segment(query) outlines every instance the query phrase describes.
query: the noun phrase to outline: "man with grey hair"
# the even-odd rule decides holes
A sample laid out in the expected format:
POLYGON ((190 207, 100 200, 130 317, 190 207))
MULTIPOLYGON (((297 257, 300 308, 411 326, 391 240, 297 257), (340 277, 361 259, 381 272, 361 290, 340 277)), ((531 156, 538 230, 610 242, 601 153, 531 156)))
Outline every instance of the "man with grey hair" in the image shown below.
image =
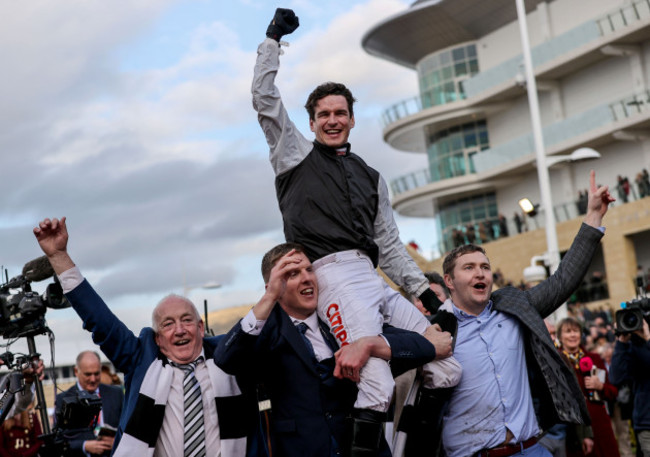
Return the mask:
POLYGON ((92 332, 93 340, 118 370, 125 374, 125 401, 114 444, 114 456, 158 456, 162 457, 201 456, 243 457, 246 452, 247 434, 253 426, 250 405, 242 393, 234 377, 226 374, 213 363, 212 355, 220 337, 204 338, 204 324, 192 302, 177 295, 170 295, 162 299, 152 313, 152 327, 143 328, 137 337, 112 313, 102 299, 82 276, 67 252, 68 235, 65 217, 60 219, 44 219, 34 230, 34 234, 60 280, 66 297, 82 320, 86 329, 92 332))
POLYGON ((118 387, 100 384, 101 360, 97 351, 83 351, 77 356, 74 371, 77 382, 66 391, 56 396, 56 417, 60 417, 65 399, 78 398, 81 392, 99 396, 101 400, 101 410, 98 415, 95 428, 87 427, 82 429, 68 430, 63 426, 64 431, 69 447, 65 454, 71 457, 80 457, 96 455, 108 456, 113 446, 114 437, 99 433, 102 427, 117 428, 122 409, 124 397, 122 389, 118 387))

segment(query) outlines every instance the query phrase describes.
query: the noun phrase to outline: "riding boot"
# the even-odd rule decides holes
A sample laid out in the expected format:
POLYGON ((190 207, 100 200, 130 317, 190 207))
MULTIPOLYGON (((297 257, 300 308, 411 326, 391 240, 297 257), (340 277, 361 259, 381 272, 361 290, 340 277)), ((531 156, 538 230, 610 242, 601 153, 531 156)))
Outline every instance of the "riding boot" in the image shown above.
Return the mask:
POLYGON ((350 453, 350 457, 377 457, 382 438, 384 421, 386 421, 386 413, 376 411, 367 409, 354 409, 352 415, 352 431, 350 453))
POLYGON ((442 388, 436 389, 420 388, 414 405, 412 411, 412 416, 409 421, 407 436, 404 452, 404 457, 416 457, 435 456, 441 443, 441 425, 443 410, 452 393, 453 388, 442 388))

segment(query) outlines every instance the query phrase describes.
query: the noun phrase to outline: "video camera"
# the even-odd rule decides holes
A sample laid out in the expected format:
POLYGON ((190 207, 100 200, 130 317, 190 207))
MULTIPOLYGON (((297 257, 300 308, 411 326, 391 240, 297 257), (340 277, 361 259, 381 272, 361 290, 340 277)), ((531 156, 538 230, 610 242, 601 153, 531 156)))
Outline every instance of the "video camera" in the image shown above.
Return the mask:
POLYGON ((97 418, 102 406, 101 400, 99 396, 88 392, 84 390, 80 390, 74 395, 64 397, 61 401, 61 408, 57 412, 56 419, 57 427, 68 429, 77 429, 94 428, 95 424, 93 423, 97 418))
POLYGON ((44 317, 47 308, 60 309, 71 306, 63 295, 61 287, 56 276, 53 283, 47 285, 45 293, 41 295, 31 290, 31 283, 41 281, 54 276, 54 272, 47 258, 43 256, 26 263, 23 268, 22 274, 9 280, 5 269, 5 283, 0 286, 0 336, 7 338, 14 338, 45 333, 47 329, 44 317))
POLYGON ((621 310, 616 311, 616 321, 617 333, 620 334, 632 333, 643 328, 643 320, 645 319, 650 322, 650 298, 644 297, 621 303, 621 310))

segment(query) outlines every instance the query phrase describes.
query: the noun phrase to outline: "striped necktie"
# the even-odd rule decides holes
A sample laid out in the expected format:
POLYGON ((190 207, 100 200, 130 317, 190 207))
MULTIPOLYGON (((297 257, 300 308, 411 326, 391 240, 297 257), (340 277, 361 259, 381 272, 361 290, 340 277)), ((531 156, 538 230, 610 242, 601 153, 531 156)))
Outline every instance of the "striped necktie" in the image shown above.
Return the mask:
POLYGON ((186 365, 178 365, 184 372, 183 391, 184 389, 184 457, 206 457, 204 426, 204 421, 202 399, 200 386, 195 374, 195 369, 197 364, 203 362, 202 356, 195 361, 186 365))

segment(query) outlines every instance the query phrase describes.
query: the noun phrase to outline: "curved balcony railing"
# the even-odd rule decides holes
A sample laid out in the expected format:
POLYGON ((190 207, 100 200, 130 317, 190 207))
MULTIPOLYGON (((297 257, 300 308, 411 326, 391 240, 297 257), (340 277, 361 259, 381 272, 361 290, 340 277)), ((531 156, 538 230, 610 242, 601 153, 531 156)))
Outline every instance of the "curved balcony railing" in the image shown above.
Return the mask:
MULTIPOLYGON (((614 122, 623 120, 650 111, 650 90, 639 94, 632 95, 608 104, 601 105, 556 123, 546 126, 543 130, 545 146, 552 146, 614 122)), ((508 163, 521 157, 534 153, 534 145, 532 134, 527 134, 516 138, 510 141, 480 152, 472 156, 473 168, 479 173, 508 163)), ((390 185, 392 191, 395 196, 433 182, 428 168, 407 174, 391 180, 390 185)))
MULTIPOLYGON (((609 35, 634 25, 636 22, 650 18, 650 7, 649 0, 637 0, 630 4, 611 12, 599 18, 584 23, 552 39, 533 48, 531 51, 534 67, 543 64, 561 56, 579 47, 596 40, 602 36, 609 35)), ((521 70, 522 56, 518 55, 498 65, 481 72, 463 82, 463 98, 471 98, 487 90, 513 78, 521 70)), ((391 106, 382 113, 383 126, 385 127, 403 118, 416 114, 428 105, 422 103, 421 96, 414 96, 391 106)))

